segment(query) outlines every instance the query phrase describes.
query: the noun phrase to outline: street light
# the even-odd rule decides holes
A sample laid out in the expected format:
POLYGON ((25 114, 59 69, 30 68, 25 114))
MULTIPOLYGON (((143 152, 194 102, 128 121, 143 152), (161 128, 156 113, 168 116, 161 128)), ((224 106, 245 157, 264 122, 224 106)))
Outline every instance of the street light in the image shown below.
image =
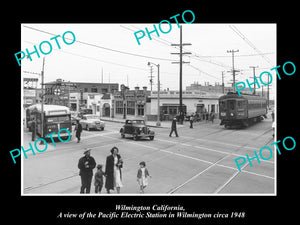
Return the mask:
POLYGON ((157 99, 157 120, 156 124, 157 126, 161 126, 160 119, 160 76, 159 72, 160 70, 160 66, 159 64, 155 64, 151 62, 148 62, 148 66, 150 66, 152 64, 156 66, 157 66, 158 70, 158 74, 157 79, 158 77, 157 85, 158 83, 157 99))

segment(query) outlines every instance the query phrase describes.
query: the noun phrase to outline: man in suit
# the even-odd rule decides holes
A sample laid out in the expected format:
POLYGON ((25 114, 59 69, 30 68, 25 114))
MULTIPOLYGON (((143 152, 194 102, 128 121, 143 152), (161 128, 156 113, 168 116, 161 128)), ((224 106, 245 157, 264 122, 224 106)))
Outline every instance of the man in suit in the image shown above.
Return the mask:
POLYGON ((76 133, 77 143, 79 143, 81 139, 80 137, 81 135, 82 130, 82 126, 80 122, 78 121, 80 120, 76 120, 77 124, 75 125, 75 129, 76 133))
POLYGON ((174 130, 176 137, 179 137, 177 131, 177 126, 176 121, 177 123, 176 117, 174 117, 172 123, 171 127, 171 131, 169 135, 169 137, 171 137, 174 130))
POLYGON ((90 156, 90 153, 91 149, 86 149, 84 152, 84 156, 80 158, 78 163, 78 167, 80 170, 79 174, 81 177, 81 186, 80 193, 84 193, 85 190, 87 191, 85 193, 90 193, 91 184, 92 180, 93 172, 94 167, 95 169, 96 163, 94 158, 90 156))

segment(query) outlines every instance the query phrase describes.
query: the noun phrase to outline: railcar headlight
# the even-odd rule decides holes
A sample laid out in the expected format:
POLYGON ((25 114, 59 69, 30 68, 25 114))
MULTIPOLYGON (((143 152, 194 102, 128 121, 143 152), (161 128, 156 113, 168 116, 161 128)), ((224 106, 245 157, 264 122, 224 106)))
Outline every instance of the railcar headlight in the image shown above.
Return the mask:
POLYGON ((234 114, 232 113, 229 114, 232 116, 234 116, 234 114))

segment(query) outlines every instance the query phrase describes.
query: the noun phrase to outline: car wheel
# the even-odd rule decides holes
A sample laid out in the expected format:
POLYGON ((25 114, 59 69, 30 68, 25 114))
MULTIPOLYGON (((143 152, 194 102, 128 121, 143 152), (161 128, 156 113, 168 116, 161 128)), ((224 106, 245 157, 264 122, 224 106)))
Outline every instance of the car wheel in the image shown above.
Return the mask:
POLYGON ((150 136, 150 140, 154 140, 154 136, 150 136))
POLYGON ((121 134, 121 138, 125 138, 125 134, 121 134))
POLYGON ((101 130, 102 132, 104 129, 104 127, 102 127, 101 130))
POLYGON ((134 134, 136 135, 133 135, 133 140, 137 141, 138 139, 138 135, 134 134))

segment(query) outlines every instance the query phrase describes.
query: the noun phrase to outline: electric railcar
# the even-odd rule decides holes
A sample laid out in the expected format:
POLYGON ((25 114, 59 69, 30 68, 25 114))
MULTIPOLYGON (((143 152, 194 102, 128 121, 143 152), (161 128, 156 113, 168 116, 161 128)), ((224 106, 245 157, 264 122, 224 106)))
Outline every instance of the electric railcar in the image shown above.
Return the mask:
POLYGON ((224 95, 219 98, 219 117, 221 121, 220 125, 225 125, 225 128, 236 125, 248 126, 250 123, 262 120, 264 116, 266 119, 267 109, 267 100, 259 96, 242 94, 240 97, 237 93, 230 92, 224 95))

